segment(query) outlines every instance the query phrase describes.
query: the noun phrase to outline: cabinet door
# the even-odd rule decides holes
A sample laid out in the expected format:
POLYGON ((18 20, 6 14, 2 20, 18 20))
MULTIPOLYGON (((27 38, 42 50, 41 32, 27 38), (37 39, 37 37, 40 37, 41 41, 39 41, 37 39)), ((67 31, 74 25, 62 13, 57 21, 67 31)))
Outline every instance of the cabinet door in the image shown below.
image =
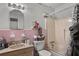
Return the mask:
POLYGON ((68 22, 69 18, 64 18, 56 20, 55 21, 55 36, 57 48, 57 52, 58 52, 64 55, 66 54, 67 48, 69 44, 69 36, 70 38, 69 31, 69 23, 68 22))
POLYGON ((52 17, 48 17, 46 20, 46 24, 47 36, 47 41, 49 49, 54 50, 55 48, 55 46, 53 46, 55 42, 55 23, 53 18, 52 17))
POLYGON ((30 48, 26 48, 18 50, 8 52, 1 54, 0 55, 1 56, 32 56, 33 54, 33 47, 28 47, 30 48))

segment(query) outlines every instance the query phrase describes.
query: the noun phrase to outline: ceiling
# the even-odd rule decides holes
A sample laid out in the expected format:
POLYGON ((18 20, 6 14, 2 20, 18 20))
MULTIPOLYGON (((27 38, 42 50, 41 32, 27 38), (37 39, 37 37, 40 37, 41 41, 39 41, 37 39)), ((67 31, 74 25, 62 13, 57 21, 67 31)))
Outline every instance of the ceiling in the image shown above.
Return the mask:
POLYGON ((64 5, 66 3, 42 3, 45 5, 52 8, 57 8, 64 5))
POLYGON ((48 14, 52 15, 55 14, 55 15, 60 17, 60 16, 62 17, 67 16, 71 16, 72 18, 72 14, 75 3, 41 3, 43 4, 39 4, 41 5, 48 8, 54 9, 55 10, 48 14))
MULTIPOLYGON (((29 3, 29 4, 25 4, 25 5, 29 5, 30 6, 29 8, 30 8, 30 10, 34 12, 34 10, 38 10, 39 11, 39 9, 42 9, 40 11, 44 13, 43 11, 45 10, 45 12, 47 12, 49 15, 52 15, 55 14, 57 17, 72 17, 73 8, 74 8, 75 3, 29 3)), ((36 11, 35 12, 36 12, 36 11)), ((38 12, 37 13, 38 13, 38 12)))
POLYGON ((65 8, 67 5, 67 7, 75 4, 73 3, 40 3, 40 5, 49 7, 56 10, 59 9, 65 8))

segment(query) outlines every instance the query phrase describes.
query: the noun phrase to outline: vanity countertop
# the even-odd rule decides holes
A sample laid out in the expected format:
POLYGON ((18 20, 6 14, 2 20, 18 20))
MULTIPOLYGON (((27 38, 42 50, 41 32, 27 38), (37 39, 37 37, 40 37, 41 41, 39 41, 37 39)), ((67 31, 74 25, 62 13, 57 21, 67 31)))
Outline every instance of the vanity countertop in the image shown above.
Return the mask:
POLYGON ((24 44, 24 46, 13 48, 10 47, 0 50, 0 54, 10 52, 17 50, 20 50, 21 49, 33 47, 32 43, 31 45, 28 45, 24 44))

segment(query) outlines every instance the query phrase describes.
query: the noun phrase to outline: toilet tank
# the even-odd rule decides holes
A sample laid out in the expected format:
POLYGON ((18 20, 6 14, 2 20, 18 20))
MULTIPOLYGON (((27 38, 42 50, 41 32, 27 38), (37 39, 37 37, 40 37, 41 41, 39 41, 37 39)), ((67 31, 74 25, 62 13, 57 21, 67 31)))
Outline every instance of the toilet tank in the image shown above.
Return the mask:
POLYGON ((34 41, 34 45, 35 49, 39 51, 44 49, 44 41, 34 41))

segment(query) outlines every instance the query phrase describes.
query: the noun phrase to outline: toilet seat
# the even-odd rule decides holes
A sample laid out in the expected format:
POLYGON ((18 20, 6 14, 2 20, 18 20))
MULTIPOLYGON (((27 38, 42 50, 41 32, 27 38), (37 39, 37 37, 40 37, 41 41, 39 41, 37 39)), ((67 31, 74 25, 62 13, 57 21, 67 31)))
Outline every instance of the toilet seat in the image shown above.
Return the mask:
POLYGON ((48 51, 46 50, 42 50, 38 52, 40 56, 51 56, 51 53, 48 51))

